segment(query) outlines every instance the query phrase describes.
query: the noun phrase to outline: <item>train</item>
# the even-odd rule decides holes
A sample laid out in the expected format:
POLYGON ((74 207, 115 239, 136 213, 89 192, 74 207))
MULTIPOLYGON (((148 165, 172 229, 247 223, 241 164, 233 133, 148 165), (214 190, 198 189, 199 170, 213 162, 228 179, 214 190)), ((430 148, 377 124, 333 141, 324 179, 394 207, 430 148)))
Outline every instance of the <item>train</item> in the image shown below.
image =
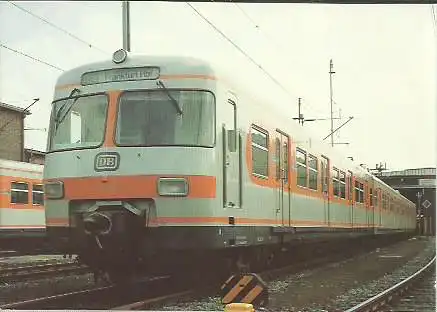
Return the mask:
POLYGON ((8 249, 24 252, 29 252, 43 247, 46 232, 43 181, 43 166, 41 165, 10 160, 0 159, 0 250, 4 251, 8 249))
POLYGON ((268 100, 260 100, 234 82, 217 67, 202 59, 182 56, 155 56, 134 54, 121 49, 113 53, 112 59, 86 64, 64 72, 56 79, 43 178, 44 183, 47 235, 58 250, 79 255, 80 261, 96 270, 107 272, 115 280, 131 275, 134 268, 174 267, 197 259, 206 263, 211 259, 223 259, 234 266, 247 266, 252 262, 265 263, 278 251, 300 239, 372 236, 415 231, 416 212, 414 204, 359 165, 320 140, 311 139, 307 132, 287 115, 286 108, 278 109, 268 100))

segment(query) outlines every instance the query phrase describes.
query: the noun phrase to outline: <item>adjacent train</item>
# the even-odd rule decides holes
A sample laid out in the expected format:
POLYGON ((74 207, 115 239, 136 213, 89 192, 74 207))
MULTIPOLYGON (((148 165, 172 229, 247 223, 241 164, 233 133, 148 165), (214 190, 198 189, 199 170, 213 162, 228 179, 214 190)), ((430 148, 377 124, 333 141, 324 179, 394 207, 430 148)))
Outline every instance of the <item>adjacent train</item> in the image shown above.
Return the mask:
POLYGON ((45 235, 45 211, 43 193, 43 166, 35 164, 0 159, 0 250, 11 248, 14 250, 29 251, 38 246, 43 246, 45 235))
POLYGON ((277 110, 267 101, 260 101, 239 90, 207 62, 195 58, 134 55, 121 50, 114 52, 112 60, 89 64, 64 72, 57 80, 53 102, 44 172, 44 181, 47 233, 59 250, 79 254, 83 262, 97 269, 124 274, 141 263, 148 268, 165 263, 171 267, 195 255, 205 259, 209 255, 227 255, 231 262, 252 259, 267 261, 273 250, 302 237, 332 237, 362 235, 381 235, 392 232, 406 232, 415 230, 415 205, 370 173, 325 144, 311 139, 308 134, 283 111, 277 110))

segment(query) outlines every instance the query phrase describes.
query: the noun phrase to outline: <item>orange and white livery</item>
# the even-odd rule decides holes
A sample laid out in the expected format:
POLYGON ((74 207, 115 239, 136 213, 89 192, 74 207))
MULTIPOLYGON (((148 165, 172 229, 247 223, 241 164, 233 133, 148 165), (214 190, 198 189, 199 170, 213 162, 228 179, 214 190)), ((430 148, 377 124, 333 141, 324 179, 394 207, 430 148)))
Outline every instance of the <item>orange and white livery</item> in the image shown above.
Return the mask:
POLYGON ((45 235, 45 215, 42 178, 43 172, 43 166, 35 164, 0 159, 0 239, 9 238, 32 237, 36 236, 41 237, 45 235))
POLYGON ((254 251, 278 248, 298 238, 333 237, 360 235, 380 235, 384 233, 412 231, 415 227, 415 209, 413 204, 374 176, 324 143, 310 138, 304 130, 288 116, 288 106, 283 111, 276 109, 267 101, 257 101, 247 92, 239 90, 206 61, 187 57, 129 55, 120 49, 111 60, 85 65, 63 73, 56 82, 44 174, 47 228, 50 237, 59 241, 61 248, 80 254, 85 263, 98 267, 111 266, 127 270, 139 262, 158 263, 178 259, 183 255, 227 253, 232 254, 247 250, 254 251))

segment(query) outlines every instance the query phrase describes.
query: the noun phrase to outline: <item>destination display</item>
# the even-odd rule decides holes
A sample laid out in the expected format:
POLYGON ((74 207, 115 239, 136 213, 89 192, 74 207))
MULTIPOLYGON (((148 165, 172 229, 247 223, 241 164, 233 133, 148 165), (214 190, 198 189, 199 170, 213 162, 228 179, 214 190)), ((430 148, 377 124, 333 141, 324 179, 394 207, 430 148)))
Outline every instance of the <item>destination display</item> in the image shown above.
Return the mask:
POLYGON ((134 81, 141 80, 150 80, 159 79, 160 71, 159 67, 137 67, 135 68, 118 68, 98 71, 90 72, 83 74, 81 78, 81 82, 82 86, 111 82, 134 81))

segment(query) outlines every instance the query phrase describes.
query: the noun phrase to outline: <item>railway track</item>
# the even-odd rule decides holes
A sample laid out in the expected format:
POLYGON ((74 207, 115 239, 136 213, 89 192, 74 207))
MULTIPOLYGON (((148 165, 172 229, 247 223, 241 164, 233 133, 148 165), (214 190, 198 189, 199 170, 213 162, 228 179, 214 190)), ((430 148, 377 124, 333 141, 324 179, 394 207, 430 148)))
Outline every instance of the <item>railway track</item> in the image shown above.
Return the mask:
MULTIPOLYGON (((155 277, 121 287, 113 286, 103 287, 30 300, 3 305, 0 309, 100 309, 123 310, 140 310, 158 307, 175 300, 190 299, 206 296, 215 295, 223 281, 213 277, 204 276, 197 271, 191 274, 187 272, 182 276, 155 277), (202 281, 189 278, 195 275, 202 275, 202 281)), ((268 281, 284 274, 291 274, 306 269, 345 259, 370 250, 374 248, 373 243, 366 246, 356 244, 350 248, 344 248, 344 244, 335 249, 322 249, 323 242, 315 252, 321 256, 311 257, 310 249, 307 256, 299 258, 294 261, 288 261, 288 265, 281 264, 281 266, 258 273, 264 280, 268 281)))
POLYGON ((165 289, 176 294, 178 286, 171 282, 171 276, 161 276, 159 277, 147 278, 128 285, 119 286, 113 285, 62 294, 1 305, 0 309, 17 309, 21 310, 48 309, 64 309, 68 307, 70 309, 111 309, 115 307, 124 305, 128 302, 135 302, 145 297, 146 292, 151 297, 159 298, 166 295, 165 289))
POLYGON ((53 275, 55 274, 78 273, 76 274, 83 273, 90 271, 87 267, 76 263, 57 263, 53 264, 44 264, 24 265, 9 267, 0 268, 0 280, 10 282, 8 281, 13 281, 22 280, 28 278, 34 278, 53 275))
MULTIPOLYGON (((164 277, 156 277, 137 282, 131 285, 122 287, 114 286, 109 286, 51 296, 8 304, 0 306, 0 309, 18 309, 22 310, 35 309, 100 309, 123 310, 139 310, 162 305, 170 301, 187 297, 191 298, 211 294, 216 292, 222 280, 208 279, 214 283, 186 282, 187 278, 166 276, 164 277), (205 287, 208 283, 210 287, 205 287)), ((300 261, 285 267, 277 268, 260 273, 261 277, 268 280, 285 273, 286 272, 297 271, 313 266, 321 265, 330 261, 334 261, 332 257, 325 257, 323 258, 314 258, 313 261, 300 261)), ((336 257, 341 257, 338 253, 336 257)))
POLYGON ((432 311, 436 311, 435 294, 435 266, 436 256, 431 261, 422 268, 404 280, 361 303, 345 311, 346 312, 362 312, 385 311, 391 311, 395 312, 406 311, 419 311, 423 312, 432 311))
MULTIPOLYGON (((278 268, 274 268, 257 273, 265 282, 268 282, 284 275, 296 273, 308 269, 314 268, 335 262, 344 260, 350 257, 356 256, 357 252, 353 248, 349 249, 342 248, 339 250, 335 250, 330 253, 323 256, 310 258, 311 260, 304 258, 294 261, 290 264, 278 268)), ((119 306, 111 307, 111 310, 148 310, 152 309, 155 310, 159 309, 168 302, 171 302, 175 300, 182 300, 186 298, 190 300, 200 297, 212 296, 216 294, 219 284, 215 284, 212 286, 206 288, 204 284, 199 287, 186 287, 184 290, 177 293, 172 293, 158 297, 152 297, 148 296, 139 301, 134 302, 119 306)), ((358 252, 366 252, 366 247, 360 247, 358 252)), ((224 281, 219 281, 216 283, 220 283, 224 281)))

